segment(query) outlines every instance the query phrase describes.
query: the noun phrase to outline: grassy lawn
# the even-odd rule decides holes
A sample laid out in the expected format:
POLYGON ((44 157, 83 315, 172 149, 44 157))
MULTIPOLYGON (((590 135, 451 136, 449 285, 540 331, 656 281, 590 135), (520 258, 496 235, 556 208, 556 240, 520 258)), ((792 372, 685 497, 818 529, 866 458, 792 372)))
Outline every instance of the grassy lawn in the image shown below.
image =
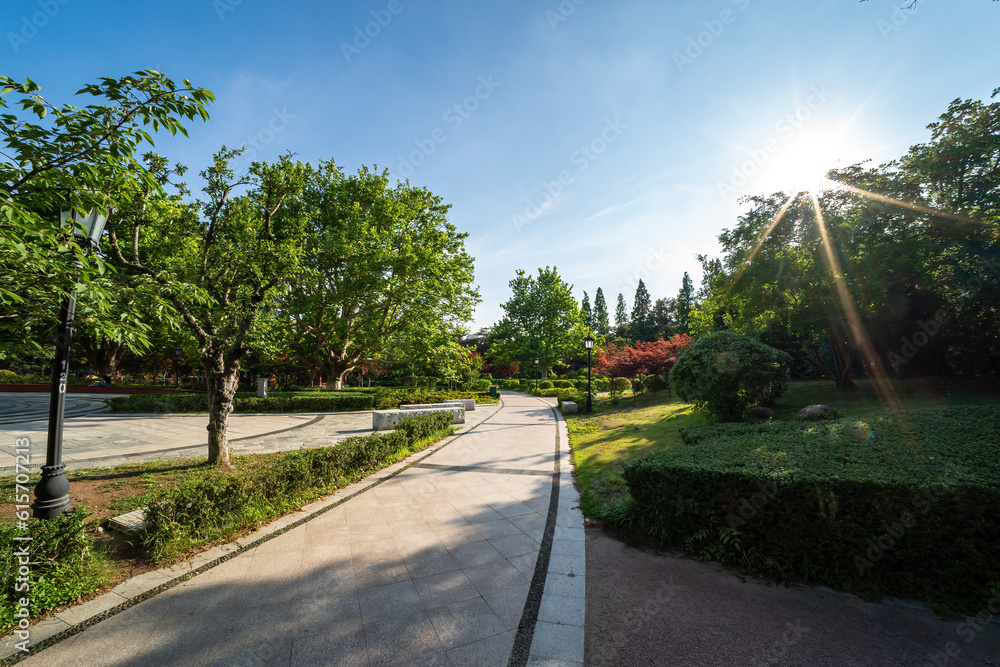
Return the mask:
POLYGON ((582 414, 568 415, 567 420, 572 446, 572 453, 580 484, 582 509, 587 516, 595 516, 601 507, 616 499, 627 491, 621 475, 623 465, 629 461, 680 443, 678 430, 683 427, 706 423, 708 419, 705 415, 664 392, 658 392, 656 396, 648 394, 622 399, 617 406, 611 405, 610 400, 604 399, 595 402, 595 413, 591 415, 582 414))
MULTIPOLYGON (((627 491, 621 475, 623 466, 631 461, 680 444, 679 429, 686 427, 712 423, 711 418, 662 390, 655 396, 647 394, 622 399, 616 407, 606 397, 595 402, 595 413, 568 415, 567 419, 581 492, 582 511, 590 517, 599 517, 601 509, 622 496, 627 491)), ((840 416, 849 417, 882 410, 886 407, 873 382, 859 380, 857 392, 842 392, 830 381, 793 381, 776 406, 777 420, 793 420, 803 406, 820 403, 836 408, 840 416)), ((902 409, 939 408, 950 406, 995 404, 1000 396, 1000 389, 995 381, 978 379, 937 378, 929 380, 896 381, 892 384, 902 409)))

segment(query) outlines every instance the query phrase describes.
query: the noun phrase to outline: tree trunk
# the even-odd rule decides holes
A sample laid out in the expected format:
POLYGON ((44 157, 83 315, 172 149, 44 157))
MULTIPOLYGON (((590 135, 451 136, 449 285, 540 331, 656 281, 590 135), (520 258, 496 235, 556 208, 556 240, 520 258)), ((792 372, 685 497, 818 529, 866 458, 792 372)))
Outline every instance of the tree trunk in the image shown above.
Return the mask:
POLYGON ((100 377, 109 376, 114 378, 117 373, 117 366, 118 362, 125 351, 124 347, 105 338, 99 340, 93 339, 88 336, 81 339, 81 346, 86 353, 88 364, 100 377))
POLYGON ((834 360, 835 380, 838 389, 845 392, 857 391, 858 388, 854 381, 850 350, 847 343, 843 342, 840 336, 833 335, 830 340, 833 359, 834 360))
POLYGON ((334 359, 330 359, 325 362, 323 366, 324 375, 327 377, 327 389, 343 389, 345 377, 354 369, 353 364, 334 359))
POLYGON ((239 379, 239 363, 226 367, 222 358, 218 358, 205 365, 209 409, 208 438, 208 463, 221 465, 228 467, 230 463, 228 440, 228 418, 233 409, 233 399, 238 387, 239 379))

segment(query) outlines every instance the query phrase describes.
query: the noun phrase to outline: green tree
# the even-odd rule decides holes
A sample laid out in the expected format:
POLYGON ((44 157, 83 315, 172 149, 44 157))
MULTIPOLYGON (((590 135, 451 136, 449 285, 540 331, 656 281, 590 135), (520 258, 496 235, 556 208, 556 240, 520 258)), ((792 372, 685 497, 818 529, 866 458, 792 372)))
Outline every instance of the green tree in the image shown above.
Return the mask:
POLYGON ((640 279, 637 286, 629 325, 631 334, 634 341, 645 341, 650 342, 655 340, 656 333, 652 315, 651 299, 647 289, 642 280, 640 279))
POLYGON ((629 338, 629 318, 626 303, 623 295, 619 292, 617 300, 615 315, 615 321, 616 335, 623 338, 629 338))
POLYGON ((607 337, 611 331, 608 309, 603 291, 600 287, 596 289, 593 313, 593 327, 598 335, 602 337, 607 337))
POLYGON ((585 290, 583 293, 583 298, 581 304, 581 312, 585 325, 589 330, 594 328, 593 314, 588 294, 585 290))
POLYGON ((655 337, 659 339, 669 339, 674 335, 675 319, 675 306, 674 299, 657 299, 653 306, 651 316, 652 318, 655 337))
POLYGON ((523 369, 533 369, 536 357, 545 377, 552 366, 580 354, 586 331, 578 305, 572 294, 572 287, 562 280, 555 267, 539 268, 537 278, 518 270, 515 278, 510 283, 512 297, 502 305, 506 315, 492 328, 491 335, 494 341, 494 354, 506 363, 518 362, 523 369))
POLYGON ((387 170, 380 173, 363 167, 355 174, 346 177, 332 161, 321 164, 307 184, 306 197, 313 218, 306 240, 308 250, 302 271, 283 298, 282 309, 295 326, 295 337, 301 356, 322 369, 330 387, 338 388, 360 360, 379 357, 390 344, 417 358, 450 359, 460 357, 454 331, 469 318, 480 296, 473 286, 474 261, 464 248, 465 237, 446 218, 450 207, 430 191, 401 182, 391 187, 387 170))
POLYGON ((209 418, 208 428, 209 462, 229 465, 228 421, 242 363, 252 349, 259 351, 273 346, 279 321, 268 317, 273 311, 276 299, 298 267, 302 253, 300 241, 308 217, 300 195, 310 168, 285 157, 274 164, 254 162, 246 175, 236 176, 228 164, 243 151, 223 148, 214 157, 212 165, 202 172, 206 202, 183 204, 179 196, 161 197, 150 187, 140 187, 131 200, 111 221, 109 236, 112 254, 122 269, 159 287, 178 313, 197 343, 208 386, 209 418), (245 194, 233 196, 237 188, 246 188, 245 194))
POLYGON ((676 317, 676 331, 681 334, 687 334, 691 333, 691 326, 690 313, 691 309, 695 304, 693 283, 688 273, 684 272, 682 280, 682 285, 675 301, 676 317))
POLYGON ((100 252, 88 257, 59 224, 59 212, 68 204, 79 210, 124 205, 123 183, 134 180, 159 193, 161 184, 136 157, 142 144, 154 144, 148 130, 187 134, 180 121, 197 117, 208 120, 207 105, 214 99, 212 93, 183 80, 181 86, 157 71, 147 70, 116 79, 103 78, 77 92, 95 99, 84 107, 53 104, 41 96, 39 86, 28 78, 22 83, 0 75, 0 109, 10 108, 5 97, 14 94, 22 113, 0 113, 0 220, 0 334, 0 358, 51 352, 45 338, 53 331, 59 315, 59 306, 74 290, 79 296, 81 309, 94 313, 90 326, 103 337, 118 344, 141 348, 147 338, 148 328, 114 310, 114 282, 100 252))

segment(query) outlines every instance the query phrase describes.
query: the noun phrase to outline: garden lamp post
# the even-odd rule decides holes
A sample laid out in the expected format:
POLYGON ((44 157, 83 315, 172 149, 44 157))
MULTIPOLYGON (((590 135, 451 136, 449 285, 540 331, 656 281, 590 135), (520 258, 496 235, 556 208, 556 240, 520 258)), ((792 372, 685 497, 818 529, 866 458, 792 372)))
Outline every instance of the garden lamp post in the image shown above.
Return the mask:
POLYGON ((588 352, 588 389, 586 410, 587 414, 592 412, 592 402, 591 379, 591 358, 594 341, 594 339, 589 332, 583 341, 588 352))
MULTIPOLYGON (((70 485, 65 476, 65 465, 61 462, 65 396, 76 303, 76 293, 74 289, 61 306, 60 322, 56 338, 56 351, 52 374, 52 384, 47 438, 46 463, 41 469, 41 478, 34 490, 35 500, 32 506, 34 518, 43 519, 55 518, 70 505, 69 491, 70 485)), ((108 217, 95 208, 82 214, 71 208, 64 208, 59 216, 62 227, 71 227, 78 243, 88 252, 99 247, 99 241, 108 217), (75 227, 81 224, 87 236, 79 236, 75 227)), ((79 269, 84 265, 77 258, 74 265, 79 269)))
POLYGON ((536 376, 535 389, 537 393, 538 385, 538 379, 540 375, 540 369, 539 364, 540 360, 539 358, 535 358, 536 370, 536 376))

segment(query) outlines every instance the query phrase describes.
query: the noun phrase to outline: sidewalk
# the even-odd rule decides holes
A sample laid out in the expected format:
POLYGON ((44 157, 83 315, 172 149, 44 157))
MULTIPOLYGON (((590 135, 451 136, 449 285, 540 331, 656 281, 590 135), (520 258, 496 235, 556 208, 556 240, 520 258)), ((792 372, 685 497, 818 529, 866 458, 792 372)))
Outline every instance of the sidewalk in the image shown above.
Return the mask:
MULTIPOLYGON (((207 414, 113 415, 102 415, 68 417, 65 421, 62 460, 70 470, 91 467, 105 467, 165 459, 203 457, 207 455, 207 414)), ((372 413, 367 411, 346 413, 246 414, 230 415, 228 432, 232 454, 284 451, 304 447, 326 446, 352 436, 367 435, 372 432, 372 413)), ((47 421, 3 423, 0 427, 0 470, 14 465, 15 439, 28 438, 31 444, 31 469, 44 465, 47 434, 47 421)), ((479 408, 489 410, 490 405, 479 408)))
POLYGON ((585 578, 583 524, 571 478, 565 424, 547 400, 504 392, 504 404, 481 422, 466 425, 458 435, 251 535, 175 567, 143 575, 121 585, 107 595, 37 625, 32 632, 33 645, 47 634, 60 642, 33 654, 22 664, 148 665, 433 665, 582 664, 585 578))

